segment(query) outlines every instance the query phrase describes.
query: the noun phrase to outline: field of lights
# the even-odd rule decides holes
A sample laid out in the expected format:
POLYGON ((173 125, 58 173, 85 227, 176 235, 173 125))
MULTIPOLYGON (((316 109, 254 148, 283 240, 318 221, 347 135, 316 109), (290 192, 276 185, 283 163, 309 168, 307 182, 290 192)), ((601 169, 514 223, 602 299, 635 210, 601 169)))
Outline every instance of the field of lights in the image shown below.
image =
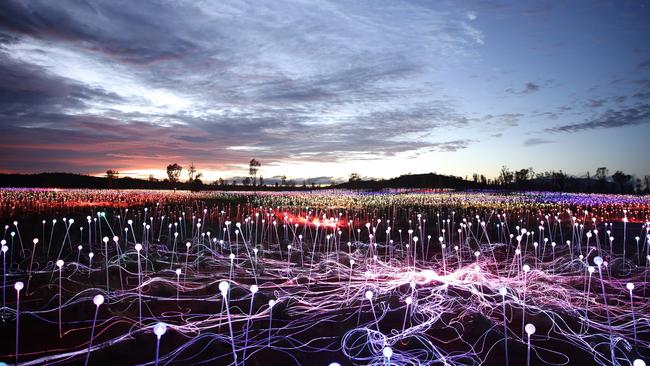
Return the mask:
POLYGON ((529 192, 438 192, 420 191, 373 193, 342 191, 239 193, 148 191, 6 189, 0 191, 2 243, 2 303, 0 329, 0 360, 8 364, 33 365, 323 365, 644 365, 650 356, 650 310, 648 280, 650 265, 650 197, 529 192))

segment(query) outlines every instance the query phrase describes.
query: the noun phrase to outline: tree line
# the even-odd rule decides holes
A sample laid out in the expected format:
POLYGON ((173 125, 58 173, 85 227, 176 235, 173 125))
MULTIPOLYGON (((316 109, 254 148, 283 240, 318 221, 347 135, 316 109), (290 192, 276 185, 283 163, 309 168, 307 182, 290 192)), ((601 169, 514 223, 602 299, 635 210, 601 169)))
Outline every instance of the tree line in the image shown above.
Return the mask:
POLYGON ((650 194, 650 175, 639 178, 619 170, 611 174, 607 167, 599 167, 593 175, 588 172, 580 176, 569 175, 560 170, 552 170, 537 172, 531 167, 513 170, 506 166, 502 166, 497 176, 489 178, 482 174, 477 173, 463 177, 433 173, 423 174, 409 174, 389 179, 362 178, 357 172, 350 174, 348 181, 343 183, 332 182, 325 186, 318 185, 313 179, 304 179, 299 182, 284 175, 268 181, 260 174, 262 165, 257 159, 253 158, 248 163, 248 174, 245 178, 226 180, 220 178, 210 183, 204 183, 202 174, 193 162, 186 168, 177 163, 166 165, 166 179, 159 179, 151 175, 146 180, 120 176, 119 171, 112 169, 107 170, 105 177, 94 177, 68 173, 12 174, 0 174, 0 187, 48 187, 71 188, 162 189, 213 190, 251 190, 341 188, 379 190, 391 188, 476 189, 533 190, 602 193, 650 194))
POLYGON ((536 173, 532 167, 512 170, 506 166, 502 166, 497 177, 489 178, 482 174, 475 173, 470 177, 459 177, 432 173, 415 175, 411 174, 384 180, 362 179, 358 173, 352 173, 346 183, 340 184, 336 187, 359 189, 410 188, 433 188, 531 190, 603 193, 645 194, 650 193, 650 175, 646 175, 642 178, 638 178, 619 170, 610 175, 607 167, 598 168, 593 176, 588 172, 583 176, 574 176, 567 174, 561 170, 550 170, 536 173))
MULTIPOLYGON (((235 179, 227 180, 220 178, 212 182, 207 184, 202 181, 203 174, 199 172, 197 167, 192 163, 186 168, 177 163, 167 165, 166 170, 167 177, 161 180, 150 174, 148 180, 150 183, 161 183, 175 187, 180 187, 195 190, 208 189, 216 187, 224 188, 237 186, 242 187, 269 188, 316 188, 316 183, 311 179, 303 179, 301 184, 298 184, 296 180, 290 179, 285 175, 280 176, 278 180, 268 185, 263 176, 258 174, 262 165, 257 159, 253 158, 249 161, 248 176, 240 180, 235 179), (182 180, 184 170, 186 170, 187 181, 182 180)), ((119 178, 119 171, 111 169, 106 171, 107 184, 109 188, 116 188, 116 182, 119 178)))

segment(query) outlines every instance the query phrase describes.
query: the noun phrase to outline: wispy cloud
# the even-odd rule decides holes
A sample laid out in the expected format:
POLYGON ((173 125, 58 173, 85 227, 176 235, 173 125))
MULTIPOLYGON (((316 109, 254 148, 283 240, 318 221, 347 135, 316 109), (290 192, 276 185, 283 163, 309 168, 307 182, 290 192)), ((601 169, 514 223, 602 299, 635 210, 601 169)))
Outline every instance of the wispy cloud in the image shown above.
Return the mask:
POLYGON ((524 146, 533 146, 545 144, 554 143, 555 141, 550 140, 542 138, 527 138, 523 143, 524 146))
POLYGON ((562 125, 546 129, 548 132, 577 132, 587 130, 606 128, 612 128, 650 123, 650 104, 641 104, 633 107, 628 107, 616 110, 610 109, 594 118, 578 123, 562 125))
POLYGON ((636 67, 638 69, 646 69, 650 68, 650 60, 646 60, 637 64, 636 67))
POLYGON ((532 82, 526 82, 521 89, 509 88, 505 91, 511 94, 518 94, 522 95, 527 94, 531 94, 536 92, 540 90, 541 88, 540 84, 530 81, 532 82))

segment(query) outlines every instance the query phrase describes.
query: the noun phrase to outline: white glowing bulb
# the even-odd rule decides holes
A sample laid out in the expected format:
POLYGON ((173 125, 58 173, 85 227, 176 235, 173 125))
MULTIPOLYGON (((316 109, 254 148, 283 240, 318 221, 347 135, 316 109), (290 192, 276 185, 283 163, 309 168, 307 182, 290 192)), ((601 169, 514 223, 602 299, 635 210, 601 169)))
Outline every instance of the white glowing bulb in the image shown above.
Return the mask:
POLYGON ((596 256, 593 260, 594 262, 597 266, 601 266, 603 262, 603 258, 599 256, 596 256))
POLYGON ((93 296, 93 302, 96 306, 100 306, 104 301, 104 296, 100 294, 93 296))
POLYGON ((525 327, 525 331, 528 335, 529 336, 535 333, 536 329, 534 325, 530 323, 527 323, 525 327))
POLYGON ((221 281, 218 286, 220 291, 223 296, 227 296, 226 295, 230 287, 228 282, 226 281, 221 281))
POLYGON ((165 323, 160 322, 156 324, 153 329, 154 334, 159 338, 160 338, 166 333, 167 327, 165 323))

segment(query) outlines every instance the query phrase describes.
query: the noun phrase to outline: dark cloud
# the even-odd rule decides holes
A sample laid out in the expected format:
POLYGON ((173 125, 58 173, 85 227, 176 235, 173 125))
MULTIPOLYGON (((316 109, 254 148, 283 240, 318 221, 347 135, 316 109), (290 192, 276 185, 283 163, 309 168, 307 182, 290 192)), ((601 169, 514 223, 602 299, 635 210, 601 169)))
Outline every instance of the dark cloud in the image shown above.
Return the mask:
POLYGON ((554 143, 554 141, 542 138, 528 138, 530 139, 526 139, 523 143, 524 146, 534 146, 544 144, 554 143))
POLYGON ((587 130, 606 128, 612 128, 650 123, 650 104, 640 104, 640 105, 618 109, 609 109, 602 114, 594 118, 581 123, 563 125, 547 129, 550 132, 577 132, 587 130))
POLYGON ((534 93, 540 90, 541 88, 540 84, 533 82, 526 82, 521 90, 517 90, 514 88, 510 88, 506 89, 506 92, 512 94, 520 94, 518 95, 530 94, 534 93))
POLYGON ((451 141, 439 143, 435 143, 430 146, 433 151, 448 152, 452 152, 463 149, 467 148, 471 143, 475 142, 475 140, 455 140, 451 141))
POLYGON ((597 108, 601 107, 605 104, 607 100, 605 99, 590 99, 587 104, 588 107, 591 108, 597 108))
POLYGON ((633 97, 638 99, 645 100, 650 100, 650 91, 645 91, 647 92, 640 92, 633 94, 633 97))
POLYGON ((507 113, 503 114, 494 115, 490 114, 484 116, 479 119, 480 122, 486 122, 492 125, 508 127, 514 127, 518 125, 520 120, 525 116, 520 113, 507 113))
POLYGON ((646 60, 637 64, 636 67, 638 69, 646 69, 650 68, 650 60, 646 60))
POLYGON ((196 45, 172 31, 184 15, 190 15, 182 8, 155 2, 142 2, 135 5, 127 1, 92 2, 80 1, 62 1, 58 2, 42 1, 4 1, 0 7, 0 23, 7 30, 20 35, 25 35, 40 39, 55 40, 72 44, 94 52, 99 52, 115 58, 123 62, 139 64, 147 64, 172 58, 179 58, 196 48, 196 45))
POLYGON ((527 94, 535 92, 539 90, 540 90, 540 86, 538 84, 531 82, 527 82, 525 85, 524 89, 522 92, 522 93, 527 94))
POLYGON ((44 68, 11 60, 4 54, 0 53, 0 116, 20 116, 25 117, 26 114, 44 113, 62 109, 76 109, 85 107, 88 101, 111 103, 123 101, 118 95, 99 89, 86 86, 69 79, 51 74, 44 68))

